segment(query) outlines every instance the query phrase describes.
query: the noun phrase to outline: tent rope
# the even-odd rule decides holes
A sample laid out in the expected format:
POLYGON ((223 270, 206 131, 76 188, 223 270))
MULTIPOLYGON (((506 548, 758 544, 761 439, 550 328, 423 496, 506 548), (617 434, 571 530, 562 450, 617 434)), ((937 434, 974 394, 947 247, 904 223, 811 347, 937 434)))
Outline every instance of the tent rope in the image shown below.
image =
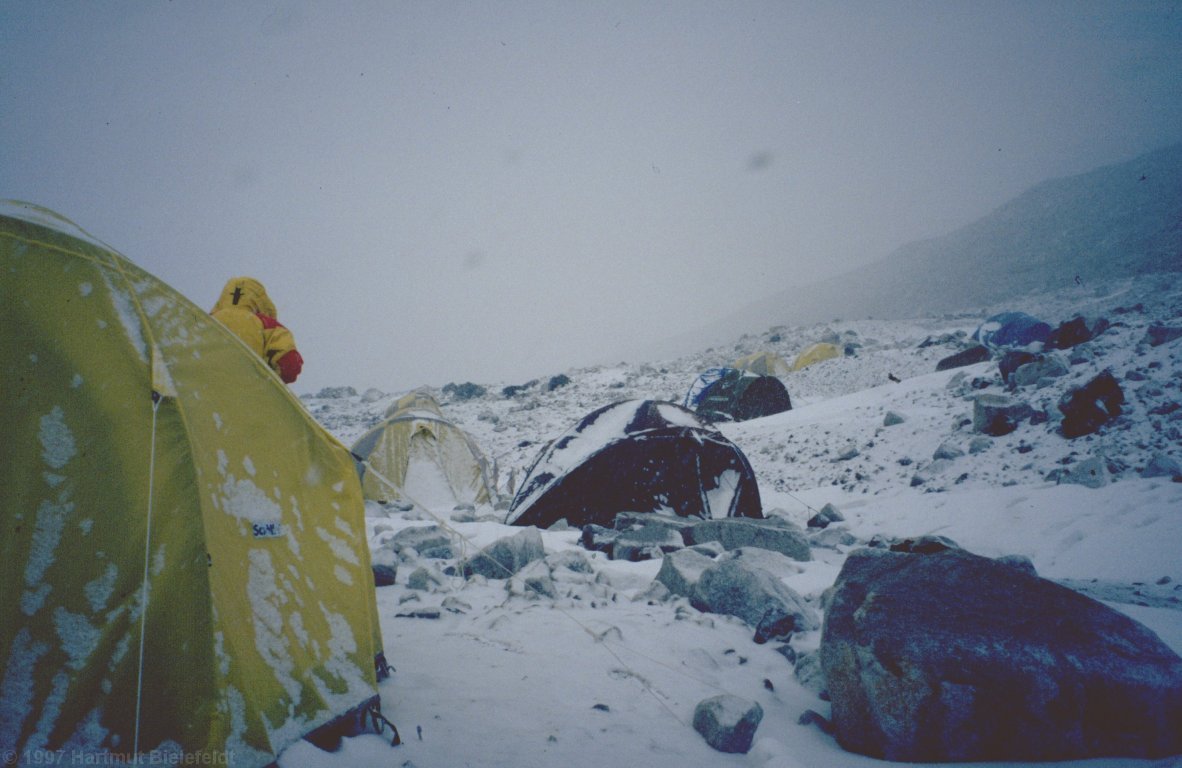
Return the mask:
POLYGON ((133 748, 132 755, 135 762, 139 763, 139 747, 142 701, 144 659, 150 566, 151 525, 152 519, 154 487, 154 470, 156 454, 156 437, 157 415, 162 396, 154 389, 151 394, 152 400, 152 415, 150 445, 149 471, 145 541, 144 567, 140 603, 140 629, 133 748))

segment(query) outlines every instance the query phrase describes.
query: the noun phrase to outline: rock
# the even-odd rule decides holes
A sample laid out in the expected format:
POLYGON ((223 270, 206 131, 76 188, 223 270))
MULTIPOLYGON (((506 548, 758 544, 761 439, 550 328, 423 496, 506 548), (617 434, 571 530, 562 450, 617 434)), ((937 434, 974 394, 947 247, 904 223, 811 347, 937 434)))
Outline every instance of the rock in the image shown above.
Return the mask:
POLYGON ((449 535, 438 525, 407 527, 394 535, 391 539, 387 541, 385 546, 396 552, 400 552, 407 547, 412 548, 422 557, 440 559, 451 559, 454 555, 449 535))
POLYGON ((1043 379, 1060 377, 1066 375, 1069 371, 1067 364, 1059 357, 1055 355, 1041 355, 1031 362, 1019 366, 1012 374, 1011 381, 1017 387, 1036 385, 1043 379))
POLYGON ((542 561, 534 561, 506 581, 506 591, 512 596, 535 600, 543 598, 552 599, 557 599, 558 593, 548 567, 542 561))
POLYGON ((810 528, 825 528, 831 523, 844 521, 845 519, 837 508, 831 503, 826 503, 823 508, 808 520, 807 525, 810 528))
POLYGON ((974 455, 983 452, 991 447, 993 442, 991 438, 983 436, 973 437, 969 444, 969 453, 974 455))
POLYGON ((687 549, 673 552, 663 558, 660 569, 654 579, 665 586, 672 594, 688 597, 692 597, 703 572, 715 564, 713 559, 692 549, 687 549))
POLYGON ((746 753, 750 750, 755 732, 763 716, 763 709, 758 703, 728 694, 723 694, 701 701, 694 710, 693 724, 695 730, 701 734, 709 745, 716 750, 728 753, 746 753))
POLYGON ((1104 425, 1120 415, 1125 398, 1121 387, 1110 371, 1105 370, 1084 385, 1070 390, 1063 395, 1058 404, 1058 408, 1064 417, 1060 429, 1064 437, 1073 438, 1096 432, 1104 425))
POLYGON ((954 541, 946 537, 935 535, 925 535, 890 542, 889 551, 896 552, 918 554, 931 554, 951 549, 960 549, 959 545, 954 541))
POLYGON ((974 431, 994 436, 1001 436, 1015 431, 1018 425, 1033 414, 1033 408, 1027 403, 1009 397, 998 395, 985 394, 974 397, 973 427, 974 431))
POLYGON ((622 534, 622 532, 595 524, 588 524, 583 527, 580 541, 583 547, 591 551, 605 552, 611 560, 615 543, 622 534))
POLYGON ((407 588, 417 591, 430 591, 443 583, 441 577, 433 571, 425 567, 418 567, 407 578, 406 584, 407 588))
POLYGON ((1070 320, 1063 322, 1051 332, 1046 345, 1047 349, 1067 349, 1091 340, 1102 333, 1110 327, 1109 321, 1104 317, 1088 318, 1078 315, 1070 320))
POLYGON ((1098 457, 1093 457, 1052 473, 1052 479, 1056 480, 1057 484, 1077 484, 1092 488, 1098 488, 1107 485, 1109 481, 1109 474, 1104 461, 1098 457))
POLYGON ((1182 753, 1182 660, 1149 629, 1103 604, 1015 567, 955 549, 922 556, 861 548, 848 557, 836 582, 825 618, 820 650, 837 740, 847 750, 889 760, 914 762, 1074 760, 1105 756, 1155 758, 1182 753))
POLYGON ((857 457, 860 453, 856 445, 851 444, 841 451, 834 460, 835 462, 840 461, 847 461, 857 457))
POLYGON ((811 556, 807 539, 800 528, 786 521, 774 518, 759 520, 740 518, 725 518, 696 523, 685 532, 687 545, 696 545, 711 541, 718 541, 728 550, 744 547, 756 547, 777 551, 799 561, 810 561, 811 556))
POLYGON ((944 441, 933 454, 933 460, 952 460, 960 457, 964 455, 964 451, 949 441, 944 441))
POLYGON ((1182 326, 1169 326, 1158 324, 1153 324, 1148 328, 1143 341, 1153 346, 1159 346, 1173 341, 1182 337, 1182 326))
POLYGON ((936 371, 943 371, 958 368, 986 361, 991 359, 992 353, 985 345, 975 345, 942 359, 937 364, 936 371))
POLYGON ((505 579, 515 574, 530 562, 543 559, 545 555, 544 547, 540 533, 536 528, 529 527, 512 536, 503 538, 493 543, 462 564, 461 571, 465 578, 475 575, 480 575, 490 579, 505 579))
POLYGON ((1140 475, 1143 478, 1168 477, 1176 479, 1182 475, 1182 465, 1176 460, 1165 454, 1157 453, 1150 460, 1140 475))
POLYGON ((1009 384, 1013 374, 1019 367, 1038 360, 1038 355, 1025 350, 1016 350, 1012 349, 1006 351, 999 362, 999 371, 1002 378, 1005 383, 1009 384))
POLYGON ((793 672, 798 682, 807 689, 817 694, 821 694, 825 690, 826 684, 821 662, 821 655, 816 651, 799 654, 794 664, 793 672))
POLYGON ((386 586, 394 584, 396 580, 397 568, 395 564, 380 564, 376 563, 371 566, 373 573, 376 587, 386 586))
POLYGON ((740 556, 723 558, 702 573, 690 602, 700 611, 736 616, 755 629, 755 641, 761 643, 774 638, 787 636, 796 631, 808 631, 819 626, 815 613, 800 595, 782 582, 779 576, 752 563, 750 558, 740 556))
POLYGON ((676 551, 685 547, 685 543, 679 531, 661 526, 647 526, 638 529, 622 531, 616 539, 609 555, 611 559, 635 562, 659 558, 665 553, 676 551))
POLYGON ((895 411, 888 411, 884 417, 883 426, 888 427, 904 423, 906 420, 905 416, 895 411))
POLYGON ((831 526, 819 531, 810 537, 810 546, 831 549, 851 546, 857 543, 857 539, 845 526, 831 526))

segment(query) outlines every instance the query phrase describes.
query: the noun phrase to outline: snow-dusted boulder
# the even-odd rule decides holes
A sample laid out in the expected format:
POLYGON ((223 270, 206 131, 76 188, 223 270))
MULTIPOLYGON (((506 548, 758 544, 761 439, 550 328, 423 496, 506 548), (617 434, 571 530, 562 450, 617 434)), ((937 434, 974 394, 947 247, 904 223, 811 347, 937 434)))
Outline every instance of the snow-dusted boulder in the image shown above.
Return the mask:
POLYGON ((1001 436, 1015 431, 1020 423, 1029 418, 1033 413, 1033 409, 1028 403, 1001 395, 983 394, 974 398, 973 424, 974 431, 994 436, 1001 436))
POLYGON ((1149 326, 1143 341, 1153 346, 1159 346, 1173 341, 1182 337, 1182 326, 1176 325, 1168 325, 1154 324, 1149 326))
POLYGON ((511 577, 531 562, 542 559, 546 556, 540 532, 531 526, 514 535, 497 540, 463 563, 461 569, 464 576, 478 575, 491 579, 503 579, 511 577))
POLYGON ((838 740, 847 750, 896 761, 1041 761, 1113 756, 1158 757, 1182 753, 1182 660, 1149 629, 1105 605, 1018 568, 954 548, 922 555, 863 549, 850 554, 835 584, 825 618, 820 651, 838 740))
POLYGON ((1061 484, 1076 484, 1091 488, 1099 488, 1108 484, 1110 478, 1106 465, 1103 459, 1099 457, 1092 457, 1075 464, 1052 472, 1052 479, 1061 484))
POLYGON ((742 556, 747 550, 740 550, 725 556, 701 574, 690 602, 701 611, 736 616, 755 630, 754 640, 761 643, 773 638, 784 637, 798 631, 808 631, 818 628, 819 622, 815 612, 797 592, 783 583, 778 575, 762 567, 757 556, 742 556))
POLYGON ((400 531, 387 541, 384 546, 395 552, 401 552, 408 548, 414 549, 421 557, 448 559, 454 557, 451 540, 448 534, 438 525, 408 527, 400 531))
POLYGON ((1070 390, 1063 395, 1058 404, 1058 408, 1064 416, 1061 426, 1061 431, 1064 437, 1073 438, 1093 433, 1121 414, 1125 398, 1123 390, 1110 371, 1105 370, 1084 385, 1070 390))
POLYGON ((660 570, 655 578, 673 594, 688 597, 692 597, 703 572, 716 564, 712 558, 692 549, 684 549, 670 554, 663 558, 660 570))
POLYGON ((1057 355, 1040 355, 1034 360, 1020 366, 1014 371, 1010 380, 1016 386, 1020 387, 1036 385, 1043 379, 1057 378, 1066 375, 1069 371, 1067 363, 1057 355))
POLYGON ((831 503, 826 503, 821 510, 811 517, 807 522, 808 528, 824 528, 833 523, 846 520, 839 510, 831 503))
POLYGON ((720 542, 728 551, 744 547, 756 547, 779 552, 799 561, 810 561, 811 557, 807 538, 802 529, 788 521, 776 518, 761 520, 728 518, 700 522, 685 530, 686 544, 693 545, 713 541, 720 542))
POLYGON ((1141 473, 1141 477, 1146 478, 1162 477, 1177 478, 1182 477, 1182 465, 1174 458, 1162 453, 1156 453, 1150 460, 1144 469, 1141 473))
POLYGON ((943 371, 971 365, 989 360, 992 354, 987 347, 978 344, 946 357, 937 362, 936 371, 943 371))
POLYGON ((763 716, 762 707, 756 702, 728 694, 723 694, 701 701, 695 709, 693 723, 695 730, 700 733, 711 747, 721 752, 745 754, 750 750, 756 730, 763 716))

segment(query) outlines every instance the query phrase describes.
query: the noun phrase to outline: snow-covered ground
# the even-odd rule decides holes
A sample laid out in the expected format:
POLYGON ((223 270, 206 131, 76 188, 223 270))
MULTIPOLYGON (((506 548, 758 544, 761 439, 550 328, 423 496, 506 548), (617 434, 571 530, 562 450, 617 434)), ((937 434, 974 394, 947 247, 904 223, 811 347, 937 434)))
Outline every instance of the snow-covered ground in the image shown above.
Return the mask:
MULTIPOLYGON (((874 538, 938 534, 984 556, 1025 555, 1045 578, 1060 580, 1130 614, 1182 654, 1182 482, 1140 476, 1155 454, 1182 460, 1182 340, 1156 347, 1141 342, 1150 323, 1182 324, 1182 278, 1152 277, 1028 298, 1003 307, 1027 311, 1054 325, 1078 313, 1106 316, 1113 326, 1075 352, 1068 374, 1013 393, 1050 417, 1002 437, 982 439, 972 428, 973 395, 1005 392, 995 361, 937 373, 936 361, 954 352, 994 306, 952 316, 897 321, 844 319, 809 327, 778 327, 699 354, 645 364, 620 364, 564 372, 571 382, 550 390, 548 381, 484 383, 485 395, 465 400, 433 388, 448 418, 469 432, 498 466, 502 504, 465 512, 442 507, 401 511, 370 502, 367 511, 375 557, 394 533, 409 526, 446 524, 459 556, 521 530, 503 525, 504 503, 544 444, 599 406, 632 397, 680 401, 698 373, 753 351, 774 350, 790 361, 798 351, 828 333, 860 346, 854 356, 829 360, 785 377, 794 410, 721 429, 748 457, 757 475, 765 512, 803 524, 826 503, 839 508, 852 544, 815 542, 812 560, 783 568, 782 580, 818 607, 849 550, 874 538), (1069 440, 1056 433, 1058 397, 1108 368, 1126 393, 1125 412, 1096 435, 1069 440), (1100 456, 1109 471, 1109 484, 1094 488, 1047 479, 1052 472, 1100 456), (942 444, 963 454, 937 461, 932 456, 942 444), (883 425, 888 410, 903 416, 901 424, 883 425)), ((398 583, 376 590, 387 657, 397 670, 381 687, 383 710, 399 727, 404 743, 393 749, 375 734, 347 739, 335 754, 299 742, 280 757, 283 768, 356 765, 470 766, 859 766, 879 762, 845 752, 815 725, 798 724, 806 709, 829 715, 816 665, 819 631, 795 635, 789 643, 755 643, 752 630, 735 618, 697 612, 685 599, 661 600, 650 589, 660 561, 620 562, 580 548, 578 530, 541 532, 548 556, 574 567, 554 567, 558 598, 540 598, 515 582, 448 575, 456 559, 398 563, 398 583), (748 755, 713 751, 690 724, 699 701, 723 692, 760 702, 765 714, 748 755), (430 589, 410 589, 405 576, 421 566, 436 577, 430 589)), ((400 392, 331 396, 305 396, 308 409, 347 446, 378 420, 400 392)), ((1148 765, 1146 761, 1106 759, 1087 766, 1148 765)))

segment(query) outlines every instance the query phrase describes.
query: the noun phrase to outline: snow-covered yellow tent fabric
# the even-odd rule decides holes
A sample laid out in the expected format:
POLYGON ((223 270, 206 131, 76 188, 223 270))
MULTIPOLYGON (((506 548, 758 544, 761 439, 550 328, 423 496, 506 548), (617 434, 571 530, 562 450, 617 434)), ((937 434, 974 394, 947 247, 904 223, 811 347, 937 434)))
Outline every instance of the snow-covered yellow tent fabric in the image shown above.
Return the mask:
POLYGON ((750 354, 736 359, 730 367, 739 369, 765 376, 785 376, 789 374, 791 369, 786 361, 774 352, 764 351, 750 354))
POLYGON ((811 345, 800 353, 795 360, 791 370, 797 371, 819 362, 836 357, 841 356, 841 350, 834 344, 821 342, 811 345))
POLYGON ((5 751, 61 750, 78 760, 168 760, 172 764, 267 765, 284 748, 312 730, 375 703, 381 645, 360 488, 350 454, 314 421, 265 363, 196 305, 67 221, 34 205, 6 202, 0 204, 0 547, 0 743, 5 751))
POLYGON ((365 498, 376 501, 414 503, 426 506, 491 503, 496 487, 495 468, 469 434, 445 418, 437 401, 427 392, 417 390, 397 400, 387 412, 387 418, 356 441, 351 450, 360 461, 359 466, 365 498))

